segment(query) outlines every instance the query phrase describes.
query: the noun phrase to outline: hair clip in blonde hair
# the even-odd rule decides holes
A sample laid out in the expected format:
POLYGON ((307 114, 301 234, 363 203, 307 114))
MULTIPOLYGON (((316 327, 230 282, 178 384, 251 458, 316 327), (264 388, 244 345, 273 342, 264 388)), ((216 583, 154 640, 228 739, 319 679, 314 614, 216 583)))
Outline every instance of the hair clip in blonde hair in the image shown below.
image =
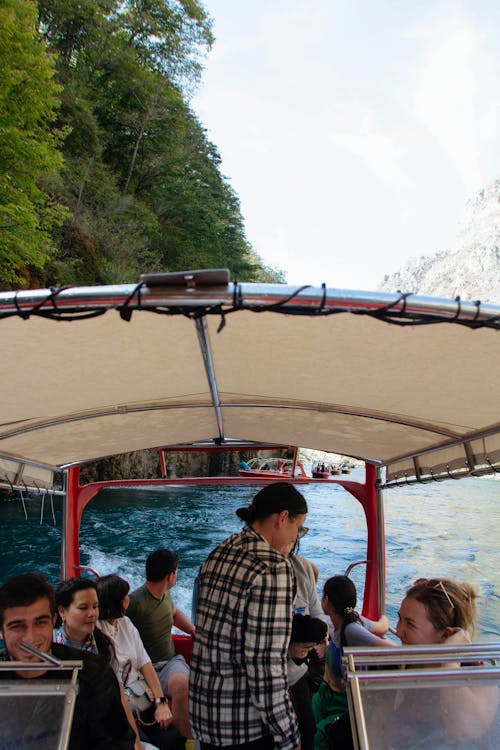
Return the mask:
POLYGON ((444 594, 445 594, 446 598, 452 609, 456 609, 443 583, 440 579, 437 584, 432 588, 437 589, 441 589, 444 594))

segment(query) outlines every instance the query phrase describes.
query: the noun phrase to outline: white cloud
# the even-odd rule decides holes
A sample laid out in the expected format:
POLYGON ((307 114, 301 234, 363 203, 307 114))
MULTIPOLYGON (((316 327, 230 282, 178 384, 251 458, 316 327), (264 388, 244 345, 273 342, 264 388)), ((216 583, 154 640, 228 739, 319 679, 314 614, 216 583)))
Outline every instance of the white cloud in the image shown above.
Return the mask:
POLYGON ((328 142, 333 146, 357 157, 383 186, 396 190, 413 187, 413 180, 404 165, 405 150, 397 141, 394 133, 385 133, 377 127, 374 116, 366 109, 364 112, 352 112, 348 115, 349 127, 340 131, 335 129, 326 136, 328 142))
POLYGON ((484 35, 471 20, 449 18, 440 21, 432 28, 414 30, 413 36, 423 38, 427 47, 416 71, 411 105, 414 115, 427 129, 448 158, 461 179, 466 193, 470 194, 484 185, 487 180, 486 160, 492 147, 496 124, 500 115, 499 106, 499 86, 493 74, 493 62, 489 57, 484 35))

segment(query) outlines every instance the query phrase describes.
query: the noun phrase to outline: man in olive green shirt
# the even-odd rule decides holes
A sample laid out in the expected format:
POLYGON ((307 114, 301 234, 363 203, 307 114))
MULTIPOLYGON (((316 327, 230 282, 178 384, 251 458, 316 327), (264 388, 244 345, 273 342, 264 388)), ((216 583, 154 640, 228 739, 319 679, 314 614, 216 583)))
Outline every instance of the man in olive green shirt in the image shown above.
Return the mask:
POLYGON ((130 602, 127 614, 137 628, 147 652, 157 672, 164 692, 172 698, 172 711, 174 723, 182 735, 188 738, 192 737, 188 713, 188 688, 189 668, 182 655, 176 655, 171 633, 172 625, 189 634, 194 634, 194 626, 186 615, 174 605, 170 592, 176 581, 178 557, 176 553, 166 549, 158 549, 150 554, 146 561, 146 582, 130 594, 130 602))

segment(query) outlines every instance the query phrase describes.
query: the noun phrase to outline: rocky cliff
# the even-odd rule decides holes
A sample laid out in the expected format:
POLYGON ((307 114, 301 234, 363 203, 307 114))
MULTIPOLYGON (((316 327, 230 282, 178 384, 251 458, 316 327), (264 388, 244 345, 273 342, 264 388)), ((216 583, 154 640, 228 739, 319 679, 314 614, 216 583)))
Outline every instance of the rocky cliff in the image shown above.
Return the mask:
POLYGON ((383 291, 400 291, 451 298, 455 298, 458 294, 463 299, 469 299, 500 303, 500 180, 496 180, 493 184, 482 190, 467 204, 464 219, 458 231, 455 246, 447 251, 442 251, 430 256, 412 258, 396 272, 386 276, 378 288, 383 291))

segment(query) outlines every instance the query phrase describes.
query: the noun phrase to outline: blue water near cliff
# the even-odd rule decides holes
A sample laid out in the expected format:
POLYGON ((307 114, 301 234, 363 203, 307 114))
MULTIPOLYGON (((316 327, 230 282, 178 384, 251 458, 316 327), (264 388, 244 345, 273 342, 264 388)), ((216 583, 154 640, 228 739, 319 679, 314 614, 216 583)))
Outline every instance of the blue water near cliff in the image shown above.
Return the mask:
MULTIPOLYGON (((500 483, 491 479, 469 479, 388 490, 384 496, 386 529, 387 579, 387 611, 392 624, 396 623, 398 607, 405 590, 417 577, 448 576, 477 583, 484 598, 480 601, 477 637, 481 640, 500 639, 500 483)), ((208 553, 218 542, 241 527, 234 510, 249 503, 256 490, 251 487, 188 487, 179 485, 159 488, 108 488, 89 504, 84 513, 81 531, 81 563, 92 567, 102 574, 115 572, 127 579, 133 588, 142 583, 145 557, 149 551, 161 546, 175 549, 179 555, 179 579, 172 593, 177 606, 189 613, 194 576, 208 553)), ((343 572, 351 562, 365 558, 365 520, 360 504, 338 486, 315 484, 301 487, 310 509, 307 521, 310 532, 302 541, 300 553, 315 563, 320 570, 319 591, 324 580, 332 574, 343 572)), ((41 570, 54 584, 58 580, 61 518, 60 500, 54 500, 54 526, 50 504, 46 499, 42 519, 40 498, 26 500, 27 521, 18 495, 0 503, 0 580, 28 570, 41 570)), ((364 566, 358 566, 351 572, 361 597, 364 579, 364 566)), ((362 470, 354 470, 349 479, 363 479, 362 470)))

